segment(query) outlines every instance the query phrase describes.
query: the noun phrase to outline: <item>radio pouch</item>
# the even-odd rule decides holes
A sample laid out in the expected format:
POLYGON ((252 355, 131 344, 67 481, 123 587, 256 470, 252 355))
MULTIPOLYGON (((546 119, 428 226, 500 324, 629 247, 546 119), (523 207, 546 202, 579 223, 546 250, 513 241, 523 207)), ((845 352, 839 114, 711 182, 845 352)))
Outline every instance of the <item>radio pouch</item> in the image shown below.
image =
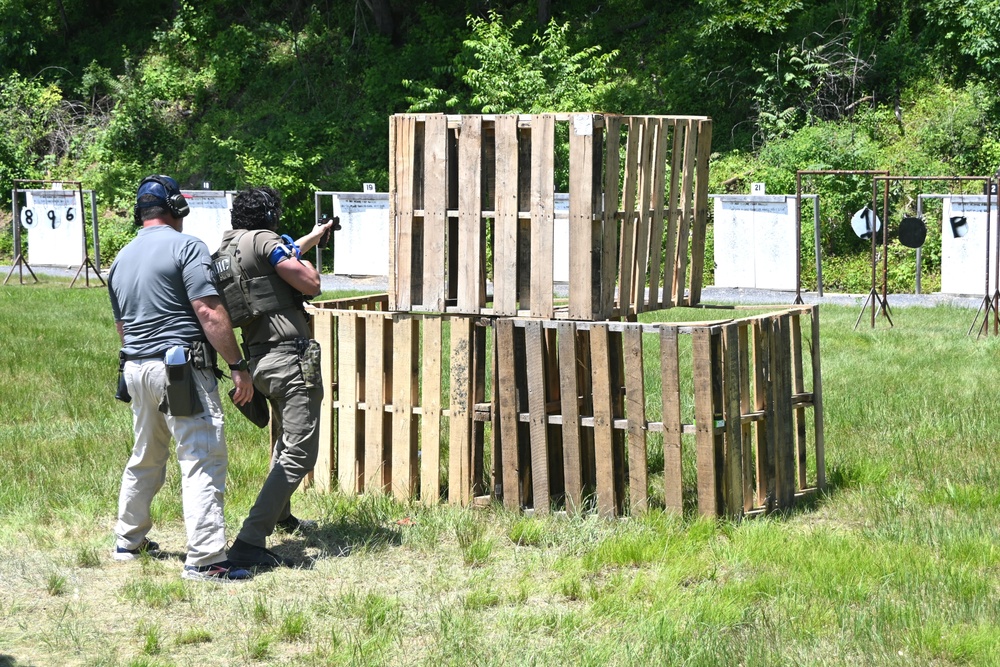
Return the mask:
POLYGON ((167 351, 165 362, 167 384, 164 398, 159 407, 160 411, 171 416, 178 417, 189 416, 199 413, 204 409, 198 396, 196 383, 193 374, 193 368, 184 348, 174 347, 167 351))

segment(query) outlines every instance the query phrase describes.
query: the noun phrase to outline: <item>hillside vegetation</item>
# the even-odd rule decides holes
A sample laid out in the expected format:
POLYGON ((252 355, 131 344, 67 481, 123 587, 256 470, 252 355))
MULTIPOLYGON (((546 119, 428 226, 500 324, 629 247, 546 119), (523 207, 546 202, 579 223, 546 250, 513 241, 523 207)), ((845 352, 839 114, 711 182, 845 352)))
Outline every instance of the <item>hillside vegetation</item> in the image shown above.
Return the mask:
MULTIPOLYGON (((1000 21, 1000 0, 833 1, 829 0, 636 0, 503 2, 368 0, 353 2, 151 2, 147 0, 4 0, 0 5, 0 206, 7 211, 13 178, 76 179, 97 192, 101 208, 102 243, 109 257, 130 237, 129 208, 136 181, 152 171, 176 175, 186 186, 228 189, 267 182, 284 192, 292 224, 305 226, 315 190, 358 190, 366 180, 388 188, 387 116, 417 110, 476 113, 602 110, 627 113, 709 115, 715 120, 712 192, 745 191, 750 182, 765 182, 769 192, 793 192, 795 169, 887 169, 905 175, 990 175, 1000 166, 997 96, 1000 47, 993 27, 1000 21)), ((820 178, 807 185, 823 199, 823 251, 837 269, 825 276, 828 288, 851 288, 852 262, 865 265, 864 247, 851 234, 846 221, 870 196, 870 180, 820 178)), ((912 209, 917 191, 955 191, 952 183, 894 185, 893 206, 912 209)), ((939 240, 932 226, 924 266, 932 275, 939 267, 939 240)), ((9 214, 4 214, 0 254, 10 255, 9 214)), ((893 284, 906 284, 910 276, 892 275, 893 284)))

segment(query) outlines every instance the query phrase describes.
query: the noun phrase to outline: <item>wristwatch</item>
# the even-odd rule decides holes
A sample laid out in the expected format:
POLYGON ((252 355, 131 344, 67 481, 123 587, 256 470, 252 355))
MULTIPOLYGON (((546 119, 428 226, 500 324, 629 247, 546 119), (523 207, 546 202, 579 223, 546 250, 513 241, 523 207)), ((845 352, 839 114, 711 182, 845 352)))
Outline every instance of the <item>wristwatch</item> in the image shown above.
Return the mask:
POLYGON ((248 365, 247 360, 241 357, 236 363, 228 363, 229 369, 232 371, 248 371, 248 365))

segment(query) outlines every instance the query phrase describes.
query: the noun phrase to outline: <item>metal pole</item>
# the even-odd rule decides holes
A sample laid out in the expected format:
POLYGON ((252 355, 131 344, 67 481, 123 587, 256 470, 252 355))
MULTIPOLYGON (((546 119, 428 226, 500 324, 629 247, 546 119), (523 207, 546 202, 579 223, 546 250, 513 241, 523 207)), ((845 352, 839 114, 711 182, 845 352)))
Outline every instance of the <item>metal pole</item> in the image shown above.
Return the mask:
MULTIPOLYGON (((314 191, 314 225, 318 224, 320 219, 320 206, 319 193, 314 191)), ((319 273, 322 274, 322 249, 317 242, 316 249, 316 268, 319 273)))
MULTIPOLYGON (((921 262, 921 247, 916 247, 915 274, 915 294, 921 294, 921 275, 922 271, 921 262)), ((917 195, 917 215, 918 219, 923 220, 922 209, 923 195, 917 195)))
POLYGON ((817 290, 819 298, 823 296, 822 264, 821 259, 821 239, 820 222, 819 195, 812 195, 814 223, 814 232, 815 244, 814 253, 816 266, 817 282, 817 290))
POLYGON ((887 268, 888 246, 888 223, 889 219, 888 210, 889 186, 889 182, 887 179, 884 183, 883 197, 882 244, 882 301, 881 306, 884 314, 888 315, 889 310, 887 298, 887 268))
POLYGON ((801 183, 801 173, 797 172, 796 175, 796 227, 795 231, 796 247, 795 251, 796 263, 796 296, 794 304, 802 304, 801 291, 801 194, 802 190, 801 183))
POLYGON ((101 263, 99 237, 99 225, 97 216, 96 199, 95 193, 92 189, 90 192, 90 204, 92 224, 92 229, 95 263, 95 269, 99 275, 101 272, 101 263))

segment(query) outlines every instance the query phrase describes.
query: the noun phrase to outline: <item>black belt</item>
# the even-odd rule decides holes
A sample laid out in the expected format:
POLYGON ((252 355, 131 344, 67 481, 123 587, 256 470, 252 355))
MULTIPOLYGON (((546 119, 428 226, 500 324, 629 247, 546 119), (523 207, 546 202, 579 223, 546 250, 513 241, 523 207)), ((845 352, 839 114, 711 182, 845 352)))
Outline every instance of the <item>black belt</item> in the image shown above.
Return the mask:
POLYGON ((153 359, 158 359, 163 360, 166 351, 162 351, 157 353, 151 354, 141 354, 131 355, 125 354, 125 361, 137 361, 153 359))
POLYGON ((298 353, 302 351, 308 343, 308 338, 297 338, 289 341, 285 341, 256 344, 247 345, 247 353, 249 357, 260 357, 274 351, 292 351, 298 353))
MULTIPOLYGON (((143 353, 131 355, 127 354, 124 357, 126 361, 137 361, 153 359, 163 359, 166 353, 166 350, 162 350, 154 353, 143 353)), ((192 341, 183 344, 189 354, 193 344, 198 341, 192 341)))

